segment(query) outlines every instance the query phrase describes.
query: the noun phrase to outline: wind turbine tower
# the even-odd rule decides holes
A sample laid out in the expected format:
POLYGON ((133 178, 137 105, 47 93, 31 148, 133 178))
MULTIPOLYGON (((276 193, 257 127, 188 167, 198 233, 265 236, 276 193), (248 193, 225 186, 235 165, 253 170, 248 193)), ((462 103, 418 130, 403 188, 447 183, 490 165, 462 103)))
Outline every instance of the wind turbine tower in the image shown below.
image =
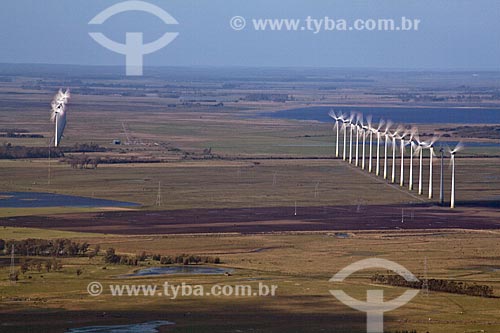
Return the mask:
POLYGON ((429 147, 430 154, 429 169, 429 191, 428 198, 431 199, 432 199, 433 195, 433 165, 434 147, 432 143, 429 147))
POLYGON ((444 149, 441 147, 439 151, 440 153, 440 204, 443 205, 444 205, 444 149))
POLYGON ((459 144, 454 149, 450 151, 451 157, 452 178, 451 181, 451 193, 450 208, 455 208, 455 157, 456 153, 460 151, 463 147, 461 143, 457 143, 459 144))

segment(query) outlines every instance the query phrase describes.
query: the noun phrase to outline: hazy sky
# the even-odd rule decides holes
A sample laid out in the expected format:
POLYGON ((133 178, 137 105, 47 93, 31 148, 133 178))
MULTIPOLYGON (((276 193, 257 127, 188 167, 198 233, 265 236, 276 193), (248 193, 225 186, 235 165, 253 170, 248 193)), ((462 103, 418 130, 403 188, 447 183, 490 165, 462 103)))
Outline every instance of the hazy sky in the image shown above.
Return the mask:
POLYGON ((103 48, 89 37, 88 32, 102 32, 111 39, 124 43, 126 32, 143 32, 146 43, 155 40, 168 31, 180 33, 177 39, 165 48, 144 58, 145 65, 163 66, 192 65, 225 66, 292 66, 456 69, 500 69, 500 0, 369 0, 365 1, 345 0, 152 0, 148 2, 160 6, 177 19, 180 25, 166 25, 151 13, 129 12, 116 15, 100 26, 89 26, 88 22, 98 13, 109 6, 122 1, 114 0, 0 0, 0 62, 112 65, 124 65, 125 57, 103 48), (376 32, 372 31, 322 31, 317 34, 307 31, 255 31, 250 27, 252 18, 279 18, 304 19, 309 15, 318 19, 326 16, 337 19, 395 18, 399 24, 400 16, 421 19, 419 31, 376 32), (233 31, 228 22, 235 14, 247 19, 247 28, 241 31, 233 31))

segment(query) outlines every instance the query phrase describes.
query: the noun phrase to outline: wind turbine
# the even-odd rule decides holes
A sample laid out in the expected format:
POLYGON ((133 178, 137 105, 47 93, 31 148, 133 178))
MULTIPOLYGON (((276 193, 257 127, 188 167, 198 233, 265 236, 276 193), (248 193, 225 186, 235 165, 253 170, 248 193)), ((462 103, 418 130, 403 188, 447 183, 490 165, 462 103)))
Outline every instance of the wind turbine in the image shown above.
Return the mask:
POLYGON ((395 183, 395 178, 396 160, 396 138, 400 130, 399 126, 394 133, 392 133, 388 134, 392 137, 392 180, 391 178, 392 183, 395 183))
POLYGON ((415 151, 415 154, 419 153, 419 173, 418 190, 418 194, 422 196, 423 190, 423 151, 425 143, 419 141, 418 136, 416 139, 417 143, 417 147, 415 151))
MULTIPOLYGON (((417 142, 417 148, 415 151, 416 154, 418 151, 419 157, 419 179, 418 194, 421 195, 423 194, 423 152, 425 148, 429 148, 432 147, 437 140, 437 137, 434 137, 430 142, 420 141, 418 135, 417 136, 416 134, 415 139, 417 142)), ((430 179, 432 183, 432 175, 430 175, 430 179)), ((432 165, 430 168, 432 172, 432 165)))
POLYGON ((440 192, 439 199, 440 205, 444 206, 444 149, 442 146, 439 150, 440 154, 440 192))
POLYGON ((458 143, 456 147, 452 150, 450 151, 451 157, 452 179, 451 186, 451 193, 450 208, 455 208, 455 154, 461 150, 462 150, 463 146, 461 143, 458 143))
POLYGON ((346 159, 346 154, 347 136, 346 120, 345 118, 342 114, 341 116, 342 126, 342 130, 344 131, 343 142, 343 157, 342 155, 344 162, 346 159))
POLYGON ((371 121, 371 117, 369 117, 367 118, 369 137, 369 165, 368 170, 371 174, 372 170, 372 157, 373 139, 373 135, 374 129, 372 126, 371 121))
POLYGON ((434 142, 432 142, 426 147, 429 148, 430 159, 429 162, 429 191, 428 198, 431 199, 432 199, 433 195, 433 166, 434 146, 434 142))
POLYGON ((68 88, 64 93, 60 88, 58 92, 54 97, 51 103, 51 120, 55 125, 54 146, 58 147, 60 142, 62 138, 66 123, 66 104, 68 103, 70 96, 70 92, 68 88))
POLYGON ((403 187, 404 185, 404 157, 405 145, 405 141, 404 139, 407 134, 406 132, 399 136, 400 140, 400 148, 401 152, 400 153, 401 158, 401 162, 400 169, 401 167, 400 178, 400 186, 403 187))
POLYGON ((409 190, 412 191, 413 189, 413 165, 414 147, 415 143, 414 140, 418 135, 418 131, 416 128, 412 128, 411 132, 410 133, 410 138, 409 142, 410 146, 410 160, 409 179, 409 190))
POLYGON ((388 122, 387 121, 386 126, 384 133, 384 139, 385 137, 384 144, 384 179, 387 179, 388 158, 388 150, 389 136, 389 132, 391 124, 392 123, 388 122))
POLYGON ((329 112, 329 116, 335 120, 335 124, 334 129, 336 128, 336 156, 338 159, 339 155, 339 123, 341 119, 341 117, 338 117, 334 111, 333 110, 329 112))
POLYGON ((350 138, 349 155, 349 163, 352 164, 353 148, 353 125, 354 115, 352 112, 351 115, 348 121, 350 128, 350 138))
POLYGON ((378 127, 376 130, 377 137, 376 154, 376 175, 379 176, 380 174, 380 147, 381 135, 380 128, 382 127, 383 123, 382 119, 381 121, 380 119, 378 127))
POLYGON ((362 168, 364 171, 365 167, 365 157, 366 139, 366 131, 370 128, 367 126, 362 126, 362 134, 363 138, 362 143, 362 168))
POLYGON ((362 117, 363 117, 361 113, 360 112, 357 116, 356 125, 356 141, 355 160, 355 166, 359 166, 359 139, 360 125, 360 121, 362 124, 362 117))

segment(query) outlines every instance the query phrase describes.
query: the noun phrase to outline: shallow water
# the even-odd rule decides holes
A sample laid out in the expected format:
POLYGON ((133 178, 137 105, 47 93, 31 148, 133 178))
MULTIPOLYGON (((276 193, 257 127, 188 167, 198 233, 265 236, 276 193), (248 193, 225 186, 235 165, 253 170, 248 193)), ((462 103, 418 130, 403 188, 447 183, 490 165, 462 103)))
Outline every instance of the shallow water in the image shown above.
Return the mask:
POLYGON ((135 333, 139 332, 144 333, 157 333, 159 327, 167 325, 172 325, 176 323, 165 321, 151 321, 149 322, 136 324, 124 325, 100 326, 92 326, 77 328, 70 329, 65 332, 70 333, 135 333))
POLYGON ((139 206, 138 204, 130 202, 126 202, 102 199, 49 193, 37 192, 0 192, 0 208, 29 208, 52 207, 130 207, 139 206))
POLYGON ((142 269, 132 274, 124 275, 126 277, 148 276, 157 275, 187 274, 188 275, 206 275, 223 274, 226 272, 232 272, 233 270, 229 269, 216 267, 198 266, 193 266, 186 265, 182 266, 168 266, 154 267, 142 269))

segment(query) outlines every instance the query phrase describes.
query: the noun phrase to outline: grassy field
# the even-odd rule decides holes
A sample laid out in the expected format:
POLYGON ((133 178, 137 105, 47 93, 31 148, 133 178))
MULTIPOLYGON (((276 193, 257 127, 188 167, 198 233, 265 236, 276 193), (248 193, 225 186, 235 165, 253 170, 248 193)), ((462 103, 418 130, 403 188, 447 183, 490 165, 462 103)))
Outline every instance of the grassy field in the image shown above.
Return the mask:
MULTIPOLYGON (((296 201, 299 206, 356 205, 435 202, 427 200, 427 195, 418 196, 418 160, 414 160, 414 189, 411 193, 406 189, 390 186, 387 181, 338 160, 300 160, 208 161, 187 161, 159 164, 100 165, 96 170, 71 169, 68 165, 51 163, 51 185, 48 184, 48 160, 24 161, 0 161, 4 176, 0 181, 0 185, 4 191, 26 191, 47 192, 136 202, 149 209, 171 209, 225 207, 262 207, 293 206, 296 201), (155 207, 159 181, 161 183, 162 207, 155 207)), ((456 159, 457 198, 458 202, 493 201, 500 197, 500 178, 499 159, 456 159)), ((55 207, 51 208, 21 210, 9 208, 0 209, 0 216, 29 215, 68 212, 84 212, 91 209, 55 207)), ((439 163, 434 166, 434 195, 438 198, 439 184, 439 163)), ((445 198, 449 201, 450 169, 445 166, 445 198)), ((426 195, 428 190, 428 160, 425 160, 423 188, 426 195)), ((408 184, 408 167, 406 167, 405 184, 408 184)), ((396 179, 399 184, 399 162, 396 179)))
MULTIPOLYGON (((167 319, 176 322, 176 326, 167 331, 179 332, 196 331, 213 332, 250 331, 275 332, 333 330, 343 332, 363 332, 365 319, 362 314, 343 305, 328 293, 330 289, 341 289, 359 299, 363 299, 367 289, 373 289, 369 279, 373 272, 361 271, 339 285, 327 282, 332 275, 352 262, 369 257, 377 257, 397 261, 420 277, 424 276, 426 259, 428 277, 489 284, 499 291, 498 259, 500 251, 497 232, 473 232, 449 231, 445 232, 359 232, 344 240, 332 234, 261 235, 238 235, 110 237, 55 233, 51 235, 44 233, 44 237, 69 236, 77 240, 87 240, 104 248, 113 247, 121 253, 136 254, 145 249, 149 252, 170 255, 188 253, 222 257, 224 267, 235 269, 233 276, 190 276, 182 275, 124 279, 119 276, 132 271, 138 267, 103 264, 101 256, 90 260, 86 258, 63 259, 64 266, 62 272, 40 273, 28 272, 15 286, 1 281, 2 298, 0 317, 11 332, 23 332, 36 325, 38 331, 63 331, 68 327, 99 324, 130 323, 136 321, 167 319), (151 284, 162 285, 166 280, 171 284, 205 285, 208 289, 213 284, 231 285, 247 284, 257 287, 259 282, 278 286, 277 297, 186 297, 173 300, 165 297, 112 297, 108 292, 96 298, 87 295, 86 286, 93 281, 99 281, 105 286, 112 284, 151 284), (28 323, 21 319, 23 311, 31 313, 32 318, 28 323), (7 311, 19 311, 17 315, 4 316, 7 311), (74 272, 80 268, 84 272, 80 277, 74 272), (486 253, 480 250, 484 247, 491 249, 486 253)), ((386 315, 386 330, 415 329, 419 332, 494 332, 500 329, 498 314, 498 299, 431 292, 428 296, 421 293, 409 304, 386 315)), ((383 289, 389 299, 404 293, 404 288, 375 286, 383 289)), ((6 275, 9 267, 3 267, 0 274, 6 275)), ((10 230, 8 235, 15 235, 15 230, 10 230)))

